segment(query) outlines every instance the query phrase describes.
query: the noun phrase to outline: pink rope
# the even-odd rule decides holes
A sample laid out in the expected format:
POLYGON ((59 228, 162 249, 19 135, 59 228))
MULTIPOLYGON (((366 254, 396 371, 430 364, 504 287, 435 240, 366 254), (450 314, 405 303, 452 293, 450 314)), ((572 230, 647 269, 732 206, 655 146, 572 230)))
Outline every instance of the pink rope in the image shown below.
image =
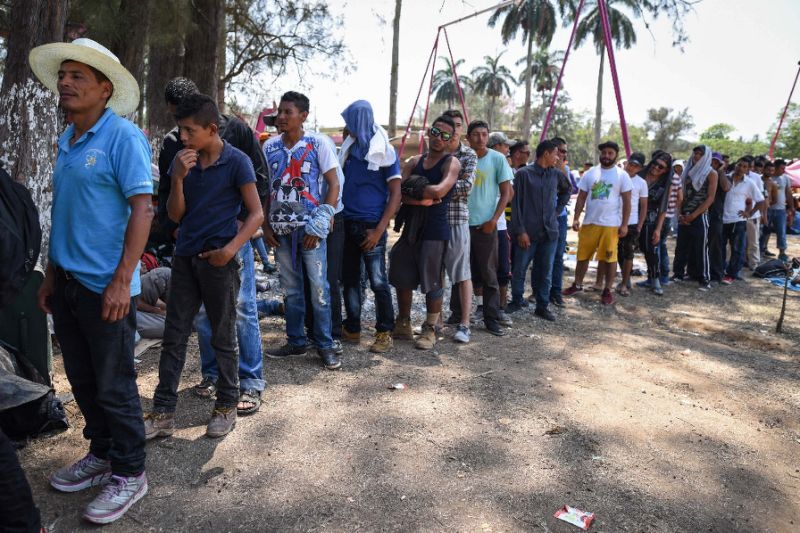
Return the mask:
POLYGON ((559 74, 557 84, 554 90, 549 109, 541 133, 539 142, 544 141, 551 122, 555 107, 558 93, 567 61, 571 50, 576 33, 579 20, 585 1, 586 0, 581 0, 576 12, 572 31, 559 74))
POLYGON ((402 139, 398 155, 398 159, 401 159, 404 151, 407 139, 413 120, 413 116, 419 102, 419 100, 424 83, 430 69, 432 60, 436 51, 436 43, 438 43, 438 31, 437 33, 437 37, 433 48, 432 49, 425 71, 421 80, 417 96, 402 139))
POLYGON ((464 116, 464 123, 469 125, 469 121, 465 101, 460 83, 459 78, 456 71, 456 66, 449 40, 446 28, 443 28, 446 43, 450 57, 453 73, 458 91, 458 93, 462 108, 464 116))
POLYGON ((782 114, 775 134, 772 140, 769 152, 769 158, 772 159, 773 157, 774 151, 779 134, 790 104, 795 88, 800 77, 800 62, 798 62, 799 67, 791 90, 785 107, 782 114))
POLYGON ((608 16, 606 0, 598 0, 598 5, 603 27, 604 36, 615 92, 616 99, 620 120, 620 125, 626 156, 630 156, 631 152, 627 128, 621 96, 620 88, 613 49, 612 36, 608 16))
POLYGON ((438 49, 439 38, 441 30, 439 30, 435 40, 433 52, 433 63, 430 72, 429 88, 423 120, 422 129, 423 133, 420 139, 419 150, 419 154, 423 154, 423 149, 424 133, 427 128, 427 119, 429 111, 432 88, 435 70, 435 60, 438 49))

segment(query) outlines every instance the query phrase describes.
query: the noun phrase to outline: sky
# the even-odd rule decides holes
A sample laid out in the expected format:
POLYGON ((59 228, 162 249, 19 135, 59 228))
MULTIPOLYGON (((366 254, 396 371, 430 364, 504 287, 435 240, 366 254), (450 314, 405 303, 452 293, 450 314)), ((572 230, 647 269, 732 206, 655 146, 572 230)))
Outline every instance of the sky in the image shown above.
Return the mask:
MULTIPOLYGON (((736 127, 735 135, 764 137, 785 103, 800 60, 800 0, 702 0, 684 20, 689 41, 682 50, 672 47, 673 37, 670 21, 661 16, 646 29, 642 20, 634 20, 638 41, 632 49, 615 51, 626 120, 630 123, 643 124, 648 107, 688 108, 695 123, 694 138, 713 123, 726 122, 736 127)), ((302 78, 293 73, 263 82, 261 100, 278 100, 283 91, 299 89, 311 98, 311 123, 323 127, 338 127, 344 124, 339 113, 352 101, 363 98, 372 104, 378 122, 388 123, 394 0, 350 0, 330 4, 332 12, 344 18, 340 32, 349 51, 349 57, 314 62, 302 78), (341 65, 353 62, 349 72, 343 73, 341 65)), ((398 127, 404 127, 410 114, 438 26, 496 4, 495 0, 404 0, 401 15, 398 105, 398 127)), ((489 12, 448 28, 455 59, 465 59, 465 73, 483 62, 483 57, 507 50, 502 59, 515 75, 521 69, 513 64, 526 53, 521 39, 503 46, 499 29, 488 27, 489 12)), ((571 52, 564 75, 563 88, 570 94, 573 109, 594 113, 599 58, 591 42, 571 52)), ((603 103, 603 121, 619 120, 611 78, 606 64, 603 103)), ((558 29, 549 49, 562 50, 566 47, 571 29, 558 29)), ((520 105, 524 99, 524 86, 516 88, 515 99, 520 105)), ((444 68, 444 60, 437 60, 436 69, 444 68)), ((447 53, 440 45, 439 56, 447 53)), ((792 101, 800 101, 798 91, 792 101)))

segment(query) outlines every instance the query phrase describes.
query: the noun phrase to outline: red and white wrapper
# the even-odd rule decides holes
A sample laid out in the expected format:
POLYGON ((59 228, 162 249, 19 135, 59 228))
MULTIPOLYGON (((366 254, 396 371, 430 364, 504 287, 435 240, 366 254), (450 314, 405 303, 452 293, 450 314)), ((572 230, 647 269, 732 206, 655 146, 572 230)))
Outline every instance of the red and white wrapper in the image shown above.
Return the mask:
POLYGON ((595 514, 590 512, 586 512, 570 506, 565 505, 554 514, 554 517, 578 527, 585 531, 588 530, 591 524, 595 518, 595 514))

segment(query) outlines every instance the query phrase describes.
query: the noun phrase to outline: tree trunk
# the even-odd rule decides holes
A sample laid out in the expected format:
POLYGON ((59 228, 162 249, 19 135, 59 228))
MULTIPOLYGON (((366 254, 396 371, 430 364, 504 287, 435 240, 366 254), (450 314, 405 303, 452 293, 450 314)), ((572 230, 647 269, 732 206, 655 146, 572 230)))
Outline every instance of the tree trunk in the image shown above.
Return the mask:
POLYGON ((194 81, 201 92, 216 100, 218 95, 219 49, 219 31, 224 15, 224 0, 194 0, 190 3, 191 9, 191 18, 185 41, 184 76, 194 81))
MULTIPOLYGON (((121 22, 119 28, 110 44, 110 49, 135 78, 141 88, 145 88, 145 50, 149 29, 152 0, 122 0, 120 6, 120 13, 119 18, 121 22), (130 21, 137 21, 132 25, 130 21)), ((136 120, 140 126, 144 126, 144 118, 140 113, 136 120)))
MULTIPOLYGON (((522 124, 521 129, 521 135, 522 139, 528 139, 530 132, 531 116, 532 94, 532 56, 533 34, 532 28, 529 28, 528 37, 526 63, 525 90, 525 99, 522 124)), ((528 2, 529 9, 532 9, 532 2, 528 2)))
POLYGON ((56 96, 37 81, 28 64, 28 56, 31 49, 42 44, 57 41, 63 41, 68 4, 67 0, 13 0, 10 13, 10 30, 7 42, 7 56, 0 96, 0 124, 6 125, 0 129, 0 163, 7 170, 14 180, 25 185, 30 191, 39 214, 43 237, 40 260, 43 264, 46 258, 50 231, 50 220, 52 201, 52 187, 51 182, 55 159, 57 139, 61 128, 56 96))
POLYGON ((599 161, 599 154, 596 148, 600 143, 602 120, 602 92, 604 69, 605 49, 603 48, 600 52, 600 63, 598 76, 597 91, 596 108, 594 130, 594 162, 596 165, 599 161))
POLYGON ((147 78, 146 92, 147 126, 155 153, 163 136, 175 126, 174 119, 169 115, 164 96, 164 89, 169 79, 183 75, 184 55, 182 40, 182 29, 185 25, 181 16, 181 7, 172 2, 155 2, 150 13, 151 21, 151 31, 149 35, 147 78))
POLYGON ((493 123, 495 111, 496 96, 492 95, 490 97, 490 107, 488 115, 488 122, 490 126, 490 129, 494 129, 494 121, 493 123))
POLYGON ((399 40, 400 20, 402 0, 395 0, 395 14, 393 24, 393 36, 392 59, 390 85, 389 125, 389 136, 392 137, 396 136, 397 122, 397 94, 399 67, 399 40))
POLYGON ((217 101, 218 107, 221 113, 225 112, 225 105, 226 83, 223 79, 226 73, 226 57, 227 45, 226 41, 227 37, 227 26, 223 8, 223 14, 220 21, 218 29, 218 54, 217 77, 217 101))

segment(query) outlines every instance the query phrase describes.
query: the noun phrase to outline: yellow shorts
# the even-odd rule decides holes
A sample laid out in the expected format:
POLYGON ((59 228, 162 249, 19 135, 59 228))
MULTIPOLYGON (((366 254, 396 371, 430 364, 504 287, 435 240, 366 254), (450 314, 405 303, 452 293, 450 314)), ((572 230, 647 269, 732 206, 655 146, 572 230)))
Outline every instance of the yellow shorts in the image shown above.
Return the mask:
POLYGON ((611 263, 617 263, 618 237, 618 228, 590 224, 581 226, 579 233, 579 237, 577 255, 577 261, 583 261, 590 260, 596 251, 596 260, 611 263))

